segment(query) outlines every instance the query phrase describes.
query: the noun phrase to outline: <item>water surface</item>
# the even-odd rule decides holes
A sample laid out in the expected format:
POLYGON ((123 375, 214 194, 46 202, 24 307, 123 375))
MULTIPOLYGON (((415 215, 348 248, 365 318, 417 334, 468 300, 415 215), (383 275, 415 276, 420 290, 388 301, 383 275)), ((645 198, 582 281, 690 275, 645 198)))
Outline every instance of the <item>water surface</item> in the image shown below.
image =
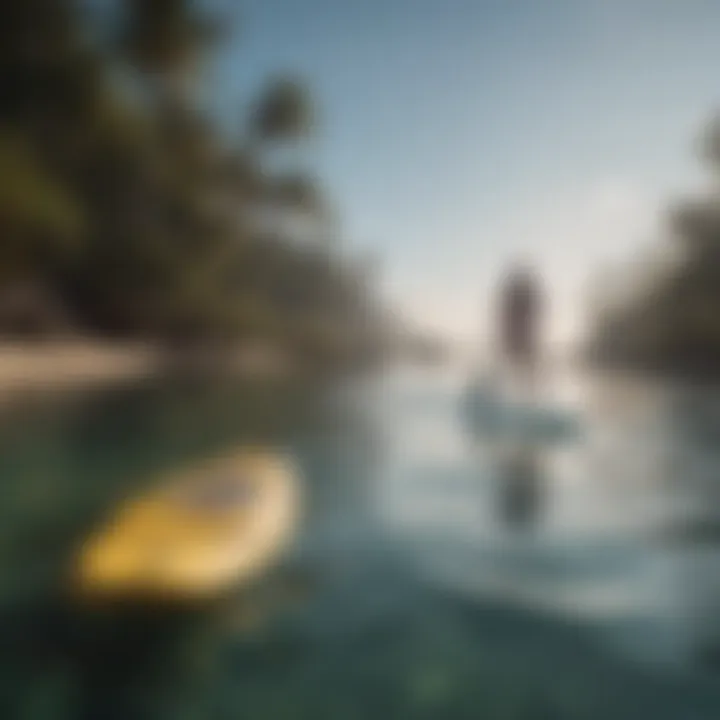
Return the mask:
POLYGON ((720 714, 720 529, 716 511, 720 482, 720 395, 713 391, 607 378, 561 378, 547 390, 550 399, 576 415, 584 430, 579 440, 550 447, 539 443, 507 448, 480 440, 461 422, 458 406, 463 377, 416 371, 336 389, 164 382, 24 402, 4 410, 0 427, 1 514, 0 533, 0 699, 3 718, 503 718, 717 718, 720 714), (254 590, 200 609, 77 608, 59 593, 69 562, 85 536, 125 498, 143 489, 154 475, 235 445, 262 442, 290 452, 301 470, 304 520, 288 556, 254 590))

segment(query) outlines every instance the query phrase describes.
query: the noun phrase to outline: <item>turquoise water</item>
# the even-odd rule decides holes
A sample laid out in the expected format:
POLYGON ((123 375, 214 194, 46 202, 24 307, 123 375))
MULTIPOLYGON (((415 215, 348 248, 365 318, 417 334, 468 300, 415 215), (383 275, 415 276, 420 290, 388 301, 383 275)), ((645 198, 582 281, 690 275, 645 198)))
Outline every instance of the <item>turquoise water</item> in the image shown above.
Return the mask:
POLYGON ((717 718, 720 714, 720 527, 715 518, 720 485, 720 401, 713 392, 598 379, 560 382, 550 395, 583 422, 582 438, 550 446, 485 441, 463 425, 459 405, 462 377, 408 373, 340 389, 164 383, 23 401, 5 409, 0 420, 0 640, 0 718, 396 718, 717 718), (291 453, 301 470, 303 522, 288 556, 256 588, 199 608, 80 608, 63 598, 62 579, 83 538, 124 498, 142 489, 153 472, 181 467, 198 457, 248 442, 265 442, 291 453), (247 625, 248 611, 261 619, 247 625))

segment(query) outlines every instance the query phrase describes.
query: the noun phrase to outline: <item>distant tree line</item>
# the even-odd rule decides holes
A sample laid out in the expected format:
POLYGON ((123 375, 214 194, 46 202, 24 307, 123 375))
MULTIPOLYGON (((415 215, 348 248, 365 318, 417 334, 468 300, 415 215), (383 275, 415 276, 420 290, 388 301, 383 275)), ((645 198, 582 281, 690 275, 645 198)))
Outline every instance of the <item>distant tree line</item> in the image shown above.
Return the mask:
MULTIPOLYGON (((312 105, 302 84, 286 77, 269 83, 257 102, 238 118, 236 133, 221 132, 219 122, 200 100, 209 63, 228 38, 229 19, 190 0, 26 0, 2 3, 0 15, 0 332, 44 335, 65 331, 120 338, 143 338, 178 344, 262 339, 299 356, 329 363, 378 352, 382 342, 384 314, 365 263, 346 257, 337 243, 335 223, 323 192, 305 168, 277 162, 277 156, 304 142, 316 125, 312 105)), ((224 89, 210 84, 213 93, 224 89)))
POLYGON ((668 213, 669 246, 665 248, 669 259, 641 278, 636 278, 637 286, 629 299, 619 303, 609 302, 596 313, 595 325, 587 351, 591 361, 607 365, 615 365, 684 376, 694 375, 709 377, 720 377, 720 184, 720 118, 708 124, 701 141, 702 155, 712 174, 712 181, 704 196, 678 202, 668 213))

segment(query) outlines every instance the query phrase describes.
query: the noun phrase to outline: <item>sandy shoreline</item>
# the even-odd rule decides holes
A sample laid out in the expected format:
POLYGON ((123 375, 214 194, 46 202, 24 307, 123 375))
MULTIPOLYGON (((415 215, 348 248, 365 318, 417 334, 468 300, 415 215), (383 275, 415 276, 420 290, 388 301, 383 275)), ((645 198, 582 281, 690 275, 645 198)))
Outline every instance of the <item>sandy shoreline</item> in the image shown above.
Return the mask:
POLYGON ((162 368, 162 355, 157 349, 146 345, 113 344, 84 341, 64 341, 27 344, 0 342, 0 394, 21 390, 37 390, 84 386, 90 384, 138 379, 160 372, 162 368))
POLYGON ((228 351, 219 357, 211 355, 202 359, 170 355, 160 347, 149 344, 115 343, 84 340, 26 343, 0 342, 0 398, 22 391, 39 391, 61 389, 80 389, 90 386, 133 381, 166 374, 193 363, 205 368, 222 367, 240 375, 261 378, 270 378, 287 375, 292 369, 286 358, 271 349, 255 346, 247 346, 228 351))

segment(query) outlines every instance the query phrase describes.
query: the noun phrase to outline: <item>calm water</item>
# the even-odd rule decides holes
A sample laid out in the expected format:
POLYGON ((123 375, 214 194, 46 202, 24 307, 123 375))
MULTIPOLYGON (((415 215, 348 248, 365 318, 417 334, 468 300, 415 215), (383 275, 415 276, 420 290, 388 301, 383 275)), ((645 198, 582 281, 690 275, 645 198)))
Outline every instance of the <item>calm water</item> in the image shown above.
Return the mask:
POLYGON ((329 393, 310 388, 157 384, 51 399, 38 398, 5 409, 0 420, 0 664, 0 718, 309 718, 485 718, 502 720, 548 718, 718 718, 720 707, 720 394, 704 389, 683 389, 597 378, 554 382, 547 393, 577 416, 583 435, 566 445, 502 448, 477 441, 458 419, 459 376, 406 374, 329 393), (79 610, 58 592, 70 560, 85 535, 123 498, 142 489, 148 476, 228 447, 259 440, 290 451, 301 468, 305 518, 289 556, 253 590, 203 608, 170 610, 103 608, 79 610))

